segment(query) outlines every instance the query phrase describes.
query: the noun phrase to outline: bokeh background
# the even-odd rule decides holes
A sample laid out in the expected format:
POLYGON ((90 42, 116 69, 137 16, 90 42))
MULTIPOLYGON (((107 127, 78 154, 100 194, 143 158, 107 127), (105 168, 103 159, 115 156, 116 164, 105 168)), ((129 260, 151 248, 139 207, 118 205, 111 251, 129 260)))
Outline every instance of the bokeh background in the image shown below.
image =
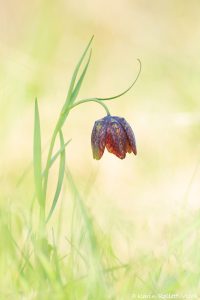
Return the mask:
MULTIPOLYGON (((37 95, 40 109, 43 145, 45 149, 65 99, 73 70, 90 37, 94 34, 92 60, 78 99, 97 97, 109 97, 127 88, 138 72, 138 57, 142 62, 142 73, 134 88, 125 96, 107 103, 112 114, 125 117, 135 132, 138 150, 138 156, 129 155, 122 161, 106 152, 100 161, 93 160, 91 151, 90 138, 92 127, 95 121, 105 115, 104 111, 96 102, 80 105, 71 112, 64 127, 65 140, 73 139, 67 149, 67 163, 73 174, 88 207, 100 226, 113 237, 113 242, 122 259, 135 257, 139 253, 154 253, 158 255, 167 251, 166 239, 174 231, 184 232, 189 216, 195 216, 200 206, 200 171, 199 167, 200 142, 199 138, 200 128, 200 59, 200 33, 199 18, 200 4, 198 0, 184 1, 176 0, 163 1, 103 0, 67 1, 37 0, 33 1, 1 0, 0 19, 0 153, 1 205, 8 204, 20 210, 28 202, 32 187, 31 179, 20 189, 16 188, 17 182, 32 160, 34 100, 37 95), (176 225, 183 215, 187 220, 176 225)), ((67 199, 63 197, 64 204, 67 212, 67 199)), ((54 185, 54 174, 50 180, 54 185)))

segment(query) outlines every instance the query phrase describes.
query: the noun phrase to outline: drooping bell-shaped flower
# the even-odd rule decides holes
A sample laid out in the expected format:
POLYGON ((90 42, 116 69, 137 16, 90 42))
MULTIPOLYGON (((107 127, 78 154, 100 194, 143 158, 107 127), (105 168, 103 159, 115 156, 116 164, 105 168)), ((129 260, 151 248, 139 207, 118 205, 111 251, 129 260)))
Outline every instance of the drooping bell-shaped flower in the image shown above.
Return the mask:
POLYGON ((109 152, 114 154, 121 159, 123 159, 126 157, 126 153, 130 153, 132 152, 136 155, 137 153, 135 137, 132 129, 128 123, 124 118, 109 115, 105 117, 96 121, 93 128, 91 138, 91 142, 93 154, 93 158, 99 160, 102 156, 106 147, 109 152))

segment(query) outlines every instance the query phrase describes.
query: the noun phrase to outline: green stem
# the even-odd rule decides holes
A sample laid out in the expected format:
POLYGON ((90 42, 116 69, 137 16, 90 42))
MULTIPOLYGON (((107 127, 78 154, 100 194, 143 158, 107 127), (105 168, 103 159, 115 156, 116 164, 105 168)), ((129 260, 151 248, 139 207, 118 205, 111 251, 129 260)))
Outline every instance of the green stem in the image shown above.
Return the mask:
POLYGON ((102 107, 104 107, 105 110, 108 116, 110 116, 110 113, 107 107, 104 103, 99 100, 95 98, 90 98, 92 99, 85 99, 77 102, 70 107, 70 109, 71 109, 81 104, 89 102, 95 102, 99 103, 102 107))
MULTIPOLYGON (((61 129, 66 118, 69 113, 70 109, 66 109, 63 113, 62 111, 59 120, 58 118, 57 124, 55 128, 52 136, 49 150, 46 164, 45 171, 44 170, 45 174, 43 186, 43 189, 44 203, 46 202, 47 184, 48 182, 49 169, 51 165, 51 162, 53 150, 55 143, 55 141, 60 129, 61 129)), ((45 207, 45 204, 44 205, 45 207)))
POLYGON ((45 205, 46 201, 47 187, 48 181, 49 171, 51 164, 53 149, 55 144, 56 138, 66 119, 71 109, 80 104, 88 102, 96 102, 100 104, 106 111, 107 115, 110 115, 110 113, 106 105, 100 101, 95 99, 91 99, 87 100, 83 100, 78 102, 74 104, 70 107, 64 108, 66 109, 62 111, 60 116, 58 120, 52 136, 48 154, 47 159, 46 166, 44 171, 45 177, 44 175, 43 190, 43 196, 44 202, 42 206, 41 204, 40 211, 40 227, 43 228, 42 231, 43 231, 45 225, 45 205))
POLYGON ((130 91, 133 86, 134 86, 138 79, 140 75, 142 69, 142 65, 140 59, 137 59, 139 63, 139 69, 136 77, 130 86, 125 90, 117 95, 111 96, 112 97, 102 98, 96 97, 94 98, 84 99, 79 102, 97 101, 95 102, 100 101, 100 102, 105 101, 112 100, 120 97, 124 95, 129 91, 130 91))

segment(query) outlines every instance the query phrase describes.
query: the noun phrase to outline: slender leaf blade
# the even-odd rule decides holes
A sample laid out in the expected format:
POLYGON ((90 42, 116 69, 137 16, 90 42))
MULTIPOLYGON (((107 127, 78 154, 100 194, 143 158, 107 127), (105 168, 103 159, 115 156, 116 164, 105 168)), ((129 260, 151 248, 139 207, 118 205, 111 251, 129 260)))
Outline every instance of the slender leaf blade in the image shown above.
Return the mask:
POLYGON ((78 72, 83 61, 91 44, 94 37, 93 35, 89 42, 84 51, 76 67, 72 76, 68 92, 67 97, 65 103, 63 107, 63 110, 64 112, 67 106, 69 101, 70 101, 71 95, 73 91, 74 87, 78 72))
POLYGON ((77 97, 79 92, 84 78, 88 68, 90 62, 91 56, 92 51, 90 51, 90 54, 84 69, 83 70, 83 71, 73 91, 70 101, 71 104, 73 104, 73 103, 77 97))
POLYGON ((34 127, 34 132, 33 151, 33 162, 34 174, 35 188, 37 197, 40 204, 41 205, 43 204, 43 200, 42 183, 42 163, 41 144, 41 138, 40 119, 38 105, 37 98, 35 101, 35 108, 34 127))
POLYGON ((60 158, 59 171, 57 185, 53 200, 52 205, 49 212, 48 216, 46 220, 46 224, 48 222, 52 215, 57 203, 61 190, 63 182, 65 170, 65 147, 64 138, 61 130, 59 131, 60 141, 60 148, 64 150, 60 151, 60 158))
MULTIPOLYGON (((59 149, 53 156, 51 159, 50 164, 48 170, 50 169, 59 156, 65 149, 67 146, 71 141, 71 139, 69 140, 65 143, 64 142, 64 146, 59 149)), ((47 170, 45 169, 42 175, 44 178, 45 174, 46 176, 47 170)))

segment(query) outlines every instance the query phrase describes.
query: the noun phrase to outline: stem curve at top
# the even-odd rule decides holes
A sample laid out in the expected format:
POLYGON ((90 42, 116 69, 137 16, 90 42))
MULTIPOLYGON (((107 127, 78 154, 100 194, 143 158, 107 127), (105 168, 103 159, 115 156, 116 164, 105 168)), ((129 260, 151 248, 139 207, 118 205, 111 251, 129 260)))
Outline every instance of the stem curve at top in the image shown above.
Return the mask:
POLYGON ((120 97, 127 93, 135 84, 137 81, 139 77, 141 72, 142 66, 141 62, 139 58, 137 58, 137 59, 139 63, 139 70, 136 77, 131 85, 124 91, 117 95, 105 98, 96 98, 97 100, 104 101, 115 99, 120 97))
POLYGON ((136 77, 131 85, 124 91, 117 95, 105 98, 96 97, 84 99, 80 101, 82 102, 91 101, 94 101, 94 99, 100 101, 106 101, 115 99, 120 97, 127 93, 135 84, 137 81, 140 75, 142 68, 142 64, 139 58, 137 59, 139 63, 139 70, 136 77))

